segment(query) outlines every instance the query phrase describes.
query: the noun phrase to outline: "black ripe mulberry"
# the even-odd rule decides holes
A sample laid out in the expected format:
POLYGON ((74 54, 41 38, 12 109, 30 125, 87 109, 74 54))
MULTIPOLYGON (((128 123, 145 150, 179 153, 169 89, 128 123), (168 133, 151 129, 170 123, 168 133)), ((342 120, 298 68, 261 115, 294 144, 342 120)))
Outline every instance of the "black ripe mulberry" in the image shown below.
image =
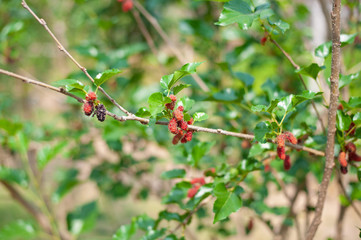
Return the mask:
POLYGON ((96 115, 98 120, 102 122, 105 120, 106 114, 106 109, 104 105, 102 104, 98 104, 96 107, 96 115))

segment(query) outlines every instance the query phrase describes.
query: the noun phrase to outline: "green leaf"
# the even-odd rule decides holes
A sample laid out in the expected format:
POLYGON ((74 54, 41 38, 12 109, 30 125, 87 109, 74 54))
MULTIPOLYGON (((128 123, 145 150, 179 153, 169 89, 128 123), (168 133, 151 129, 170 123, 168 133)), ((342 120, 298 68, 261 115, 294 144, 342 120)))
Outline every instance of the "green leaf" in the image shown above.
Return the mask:
POLYGON ((226 218, 232 213, 238 211, 242 206, 242 200, 236 193, 232 192, 228 192, 226 188, 224 183, 218 183, 214 188, 213 192, 214 192, 215 197, 217 198, 215 202, 214 201, 213 211, 215 214, 213 223, 215 223, 222 220, 226 218))
POLYGON ((180 84, 176 86, 173 88, 173 91, 174 95, 178 94, 179 92, 186 88, 190 87, 192 85, 188 84, 180 84))
POLYGON ((196 73, 196 68, 203 62, 197 62, 193 63, 188 63, 182 66, 180 70, 175 71, 171 80, 168 84, 168 86, 167 86, 169 90, 182 78, 186 76, 191 74, 196 73))
POLYGON ((239 72, 235 72, 234 74, 236 78, 242 81, 247 87, 252 86, 254 81, 254 77, 252 75, 245 73, 239 72))
POLYGON ((120 227, 112 237, 112 240, 130 240, 131 238, 136 232, 138 228, 137 224, 134 218, 131 223, 132 224, 123 225, 120 227))
POLYGON ((94 227, 98 214, 97 205, 96 201, 92 201, 94 202, 91 202, 76 208, 75 210, 67 215, 67 221, 68 229, 72 234, 77 235, 90 230, 94 227))
POLYGON ((251 109, 253 112, 266 112, 267 106, 263 105, 254 105, 256 106, 252 106, 251 109))
POLYGON ((63 141, 53 147, 47 146, 44 147, 38 151, 37 156, 37 163, 39 168, 42 169, 53 159, 59 154, 68 143, 69 142, 63 141))
POLYGON ((80 181, 75 178, 68 178, 66 179, 65 179, 61 182, 60 183, 57 189, 52 195, 52 201, 55 203, 57 203, 67 194, 76 186, 81 183, 80 182, 80 181))
POLYGON ((186 172, 184 169, 174 169, 172 170, 171 170, 164 172, 161 174, 161 178, 166 179, 179 178, 183 178, 185 176, 186 172))
POLYGON ((330 41, 327 42, 322 44, 318 46, 315 50, 315 56, 323 58, 327 57, 331 52, 332 44, 332 42, 330 41))
POLYGON ((295 107, 305 101, 313 99, 323 94, 321 93, 323 92, 314 92, 305 90, 299 95, 294 95, 292 99, 292 106, 295 107))
POLYGON ((57 87, 58 87, 70 85, 79 83, 79 81, 75 79, 63 79, 61 80, 55 81, 50 84, 57 87))
POLYGON ((281 30, 282 33, 285 33, 290 27, 290 25, 282 20, 275 16, 268 18, 268 22, 271 26, 276 27, 280 30, 281 30))
POLYGON ((26 174, 23 170, 19 169, 9 168, 1 166, 0 167, 0 180, 11 183, 16 183, 22 186, 26 187, 28 184, 28 179, 26 174))
POLYGON ((268 122, 261 122, 257 124, 254 130, 255 138, 255 140, 260 142, 263 143, 266 141, 265 136, 265 135, 271 131, 271 128, 268 122))
POLYGON ((309 76, 316 80, 319 73, 321 71, 326 68, 324 67, 326 66, 321 66, 321 67, 317 64, 316 63, 312 63, 312 64, 306 67, 299 69, 295 71, 300 74, 309 76))
POLYGON ((341 34, 340 37, 341 47, 343 47, 353 43, 355 39, 355 38, 357 35, 357 33, 353 33, 355 34, 341 34))
POLYGON ((292 111, 293 107, 294 107, 293 102, 294 95, 290 94, 290 95, 283 97, 280 100, 277 104, 277 108, 281 110, 282 111, 278 114, 282 116, 287 113, 291 111, 292 111))
POLYGON ((172 220, 181 222, 183 219, 179 214, 174 212, 170 212, 166 210, 159 212, 159 217, 160 219, 164 219, 168 221, 171 221, 172 220))
POLYGON ((353 122, 357 125, 361 123, 361 112, 357 112, 353 117, 353 122))
POLYGON ((5 119, 0 119, 0 129, 3 129, 7 132, 9 136, 13 136, 24 127, 23 126, 21 123, 13 122, 9 120, 5 119))
POLYGON ((159 113, 163 111, 165 102, 164 99, 163 94, 159 92, 155 92, 157 93, 154 93, 148 98, 149 110, 152 116, 156 116, 159 113))
POLYGON ((351 117, 343 112, 344 111, 338 110, 337 113, 337 128, 342 131, 345 131, 349 129, 351 122, 351 117))
POLYGON ((195 122, 199 121, 197 122, 203 121, 208 119, 208 115, 206 113, 202 112, 195 112, 193 115, 194 122, 195 122))
POLYGON ((18 220, 18 221, 13 222, 4 226, 0 229, 0 239, 13 240, 22 240, 35 239, 38 235, 37 231, 33 225, 30 222, 22 220, 18 220))
POLYGON ((248 157, 249 158, 256 156, 262 153, 268 149, 271 149, 271 147, 269 143, 262 144, 258 143, 254 144, 252 144, 252 146, 249 152, 248 157))
POLYGON ((192 165, 197 167, 199 163, 200 160, 208 153, 211 148, 215 143, 214 141, 212 142, 200 142, 192 148, 192 152, 191 157, 192 155, 191 163, 192 165))
POLYGON ((100 73, 95 77, 94 82, 96 86, 100 86, 101 85, 106 81, 110 79, 112 77, 122 72, 122 70, 118 69, 108 69, 101 73, 100 73))
POLYGON ((161 78, 160 83, 161 87, 168 90, 169 89, 170 89, 169 85, 173 78, 174 74, 169 74, 171 75, 166 75, 161 78))
POLYGON ((339 85, 339 89, 341 89, 345 86, 350 84, 351 82, 359 77, 359 73, 355 73, 355 74, 346 75, 340 74, 339 85))
POLYGON ((176 107, 179 107, 177 106, 182 105, 184 108, 184 112, 188 111, 192 108, 195 103, 195 101, 186 96, 185 96, 181 98, 179 102, 178 100, 176 107))
POLYGON ((351 108, 360 108, 361 106, 361 97, 350 97, 348 104, 351 108))
POLYGON ((144 107, 140 107, 142 108, 139 108, 137 112, 134 114, 139 117, 146 118, 151 116, 151 114, 148 110, 148 109, 144 107))

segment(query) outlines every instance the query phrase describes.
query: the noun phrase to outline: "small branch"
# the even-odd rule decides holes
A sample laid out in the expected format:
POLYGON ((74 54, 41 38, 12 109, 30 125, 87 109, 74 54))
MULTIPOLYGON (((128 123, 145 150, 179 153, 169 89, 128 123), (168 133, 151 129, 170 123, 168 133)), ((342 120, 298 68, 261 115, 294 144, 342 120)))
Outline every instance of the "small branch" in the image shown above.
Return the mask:
MULTIPOLYGON (((292 58, 277 42, 277 41, 270 37, 269 37, 271 42, 278 48, 289 61, 296 70, 300 70, 300 66, 296 64, 292 58)), ((313 99, 312 98, 311 103, 313 108, 321 124, 321 129, 322 127, 323 132, 326 132, 325 126, 323 122, 322 118, 315 104, 313 99)), ((306 90, 308 91, 308 88, 301 74, 298 74, 299 78, 300 78, 301 82, 305 89, 306 90)))
POLYGON ((12 198, 25 208, 37 221, 46 233, 51 234, 52 234, 52 229, 50 224, 46 217, 23 197, 13 186, 8 183, 4 181, 0 181, 1 183, 10 194, 12 198))
POLYGON ((339 213, 336 225, 336 235, 335 240, 341 240, 343 239, 342 235, 343 229, 343 223, 344 217, 347 209, 348 208, 340 204, 339 208, 340 207, 339 213))
MULTIPOLYGON (((85 67, 81 66, 75 59, 65 48, 60 42, 49 28, 45 20, 38 17, 27 4, 25 0, 22 0, 22 5, 26 10, 30 12, 33 17, 41 24, 53 39, 56 43, 60 51, 64 52, 67 57, 71 59, 76 66, 94 83, 94 80, 87 71, 85 67)), ((107 94, 103 88, 99 87, 99 89, 114 105, 127 115, 130 116, 131 114, 125 109, 118 104, 111 96, 107 94)))
MULTIPOLYGON (((161 27, 158 22, 141 4, 134 0, 134 5, 143 15, 151 24, 165 42, 166 43, 177 58, 182 64, 186 64, 188 62, 187 61, 179 49, 171 40, 164 31, 161 27)), ((192 74, 193 77, 201 89, 206 92, 209 92, 210 90, 206 84, 204 82, 199 76, 198 74, 192 74)))
MULTIPOLYGON (((85 103, 85 100, 78 97, 66 91, 65 89, 61 88, 54 87, 36 80, 33 80, 23 76, 0 69, 0 74, 2 74, 22 80, 23 82, 43 87, 63 94, 76 99, 81 103, 85 103)), ((206 128, 192 125, 188 125, 188 129, 197 132, 203 132, 235 137, 248 140, 254 140, 254 135, 235 132, 227 131, 222 129, 218 129, 206 128)), ((127 121, 137 121, 143 124, 149 124, 149 119, 138 117, 131 113, 129 116, 119 116, 108 111, 105 114, 111 117, 118 121, 122 122, 127 121)), ((288 146, 294 149, 308 152, 318 156, 325 156, 324 152, 303 146, 298 144, 294 145, 290 143, 284 143, 288 146)), ((157 121, 156 124, 159 125, 168 125, 168 122, 161 121, 157 121)), ((268 139, 268 142, 275 143, 275 140, 268 139)))
POLYGON ((332 52, 331 75, 330 80, 331 84, 330 91, 330 101, 328 113, 328 129, 326 149, 326 161, 325 165, 324 172, 321 184, 319 188, 318 201, 317 200, 315 215, 311 224, 308 229, 306 240, 310 240, 313 239, 320 224, 324 205, 326 199, 327 191, 334 165, 334 146, 335 142, 336 122, 336 114, 338 102, 339 90, 338 86, 340 69, 341 46, 340 39, 340 20, 341 4, 341 0, 333 0, 333 4, 331 16, 332 20, 332 52))

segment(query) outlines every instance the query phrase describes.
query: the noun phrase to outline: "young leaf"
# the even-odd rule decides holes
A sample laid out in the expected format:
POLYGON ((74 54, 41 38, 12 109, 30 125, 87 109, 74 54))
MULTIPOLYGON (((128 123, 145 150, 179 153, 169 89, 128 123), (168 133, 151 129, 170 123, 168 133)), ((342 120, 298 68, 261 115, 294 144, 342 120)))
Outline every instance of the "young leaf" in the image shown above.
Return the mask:
POLYGON ((101 73, 100 73, 95 77, 94 82, 96 86, 100 86, 101 85, 106 81, 110 79, 112 77, 122 72, 122 70, 118 69, 108 69, 101 73))
POLYGON ((95 201, 93 201, 76 208, 73 212, 70 212, 67 216, 67 221, 68 229, 72 234, 77 235, 92 229, 94 226, 98 215, 97 204, 95 201))
POLYGON ((164 109, 164 105, 165 103, 164 98, 162 94, 163 93, 157 92, 155 93, 153 93, 148 99, 149 108, 149 112, 150 112, 152 116, 156 116, 159 113, 164 109))
POLYGON ((321 66, 321 67, 317 64, 316 63, 312 63, 312 64, 306 67, 299 69, 295 71, 300 74, 309 76, 313 78, 313 79, 317 79, 317 77, 320 71, 321 71, 326 68, 324 67, 326 66, 321 66))
POLYGON ((183 178, 185 176, 186 172, 184 169, 174 169, 172 170, 171 170, 164 172, 161 174, 161 178, 166 179, 179 178, 183 178))
POLYGON ((172 81, 174 74, 169 74, 171 75, 166 75, 161 78, 160 83, 161 87, 167 90, 170 89, 169 84, 172 81))
POLYGON ((194 123, 195 122, 204 121, 204 120, 208 119, 208 115, 206 113, 202 112, 197 112, 193 114, 194 123))
POLYGON ((252 106, 251 109, 253 112, 266 112, 267 106, 263 105, 254 105, 256 106, 252 106))
POLYGON ((260 142, 263 143, 266 141, 265 136, 265 135, 271 131, 271 128, 268 122, 261 122, 257 124, 254 130, 255 138, 255 140, 260 142))
POLYGON ((188 84, 180 84, 176 86, 173 88, 173 91, 174 95, 178 94, 179 92, 186 88, 190 87, 192 85, 188 84))
POLYGON ((184 107, 184 111, 188 111, 192 108, 195 103, 195 101, 186 96, 185 96, 181 98, 179 102, 178 100, 176 107, 179 107, 177 106, 182 105, 184 107))
POLYGON ((171 80, 168 85, 168 89, 170 89, 182 78, 188 75, 192 74, 196 72, 196 68, 201 64, 203 63, 201 62, 196 62, 194 63, 188 63, 182 66, 180 70, 175 71, 171 80))
POLYGON ((214 188, 213 192, 214 192, 215 197, 217 198, 215 202, 214 201, 213 211, 215 214, 213 223, 215 223, 222 220, 226 218, 232 213, 238 211, 242 206, 242 200, 237 194, 233 192, 229 192, 226 188, 224 183, 218 183, 214 188))

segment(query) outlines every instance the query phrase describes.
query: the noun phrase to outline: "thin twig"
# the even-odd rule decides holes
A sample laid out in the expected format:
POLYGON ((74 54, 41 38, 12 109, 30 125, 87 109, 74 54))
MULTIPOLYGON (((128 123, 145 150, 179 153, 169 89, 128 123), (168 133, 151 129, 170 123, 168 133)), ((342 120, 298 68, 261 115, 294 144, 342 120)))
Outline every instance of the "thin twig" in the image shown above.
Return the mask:
MULTIPOLYGON (((35 85, 49 89, 68 96, 73 98, 77 100, 81 103, 85 103, 85 100, 78 97, 66 91, 65 89, 61 88, 54 87, 36 80, 31 79, 2 69, 0 69, 0 73, 14 78, 22 80, 23 82, 35 85)), ((188 125, 188 129, 197 132, 204 132, 223 135, 227 136, 231 136, 243 139, 250 140, 254 140, 254 135, 228 131, 221 129, 206 128, 192 125, 188 125)), ((138 117, 132 114, 129 116, 119 116, 108 111, 107 110, 106 114, 111 117, 118 121, 124 122, 125 121, 137 121, 143 124, 149 124, 149 119, 138 117)), ((318 156, 325 156, 324 152, 296 144, 286 143, 286 145, 294 149, 308 152, 318 156)), ((162 121, 157 121, 156 124, 161 125, 168 125, 168 122, 162 121)), ((275 140, 268 139, 268 141, 275 144, 275 140)))
MULTIPOLYGON (((70 54, 52 32, 47 25, 46 21, 43 19, 38 17, 32 10, 28 5, 25 0, 22 0, 22 5, 26 10, 30 12, 33 17, 41 24, 53 39, 56 43, 60 51, 64 52, 67 57, 71 59, 74 64, 94 83, 94 80, 87 71, 85 67, 81 66, 79 62, 76 61, 74 57, 70 54)), ((130 116, 131 114, 125 109, 121 106, 107 93, 105 91, 103 88, 99 87, 99 89, 114 105, 127 115, 130 116)))
MULTIPOLYGON (((279 45, 277 41, 270 37, 269 37, 271 42, 278 48, 289 61, 296 70, 300 70, 300 66, 296 64, 292 57, 279 45)), ((326 132, 326 129, 321 116, 315 104, 313 99, 312 98, 311 103, 313 108, 321 124, 321 129, 322 127, 323 132, 326 132)), ((305 89, 306 90, 308 91, 308 88, 301 74, 298 74, 299 78, 300 78, 301 82, 305 89)))
POLYGON ((25 208, 37 221, 46 233, 51 234, 52 234, 52 231, 51 226, 45 215, 44 215, 30 203, 20 194, 16 188, 15 188, 10 184, 6 182, 1 180, 1 183, 10 194, 12 198, 25 208))
POLYGON ((310 240, 313 239, 320 224, 324 205, 326 198, 328 187, 334 166, 334 146, 335 142, 336 122, 336 114, 338 102, 339 90, 338 86, 340 70, 340 57, 341 53, 340 32, 340 22, 341 4, 341 0, 333 0, 333 4, 331 16, 332 20, 332 51, 331 74, 330 80, 331 84, 330 89, 330 101, 328 113, 328 128, 326 150, 326 161, 324 169, 324 172, 321 184, 319 188, 318 199, 316 207, 315 215, 312 222, 307 231, 306 240, 310 240))
MULTIPOLYGON (((141 4, 136 1, 133 1, 135 6, 151 24, 165 42, 177 58, 182 64, 186 64, 188 62, 187 61, 179 49, 172 41, 167 35, 159 24, 156 18, 153 17, 141 4)), ((194 79, 202 90, 206 92, 209 92, 210 90, 206 84, 204 82, 199 76, 198 74, 192 74, 192 75, 194 79)))

